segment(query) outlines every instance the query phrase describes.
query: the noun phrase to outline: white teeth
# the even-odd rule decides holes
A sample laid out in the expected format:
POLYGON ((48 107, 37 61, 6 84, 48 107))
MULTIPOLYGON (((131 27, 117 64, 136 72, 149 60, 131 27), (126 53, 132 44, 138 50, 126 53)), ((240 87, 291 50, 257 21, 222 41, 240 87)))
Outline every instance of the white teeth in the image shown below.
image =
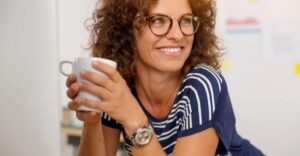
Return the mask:
POLYGON ((170 53, 175 53, 180 51, 182 49, 180 48, 161 48, 162 51, 170 53))

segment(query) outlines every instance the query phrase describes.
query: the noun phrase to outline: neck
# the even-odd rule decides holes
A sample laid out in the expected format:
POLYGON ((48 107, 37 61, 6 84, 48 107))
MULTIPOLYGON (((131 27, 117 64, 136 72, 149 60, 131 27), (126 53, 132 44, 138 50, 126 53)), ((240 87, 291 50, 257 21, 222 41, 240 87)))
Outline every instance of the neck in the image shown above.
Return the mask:
POLYGON ((180 86, 181 82, 183 78, 181 71, 173 72, 164 72, 158 71, 151 69, 146 69, 141 67, 137 67, 136 69, 137 79, 135 83, 136 89, 140 99, 145 107, 163 107, 172 105, 175 99, 178 90, 180 86))

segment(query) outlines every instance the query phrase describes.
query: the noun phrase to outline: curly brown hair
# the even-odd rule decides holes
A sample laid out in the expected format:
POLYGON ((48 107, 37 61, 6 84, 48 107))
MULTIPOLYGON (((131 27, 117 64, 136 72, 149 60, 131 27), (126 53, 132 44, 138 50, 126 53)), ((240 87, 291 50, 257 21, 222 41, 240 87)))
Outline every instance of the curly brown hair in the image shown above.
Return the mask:
MULTIPOLYGON (((101 57, 115 60, 118 64, 118 70, 130 86, 131 86, 135 76, 134 65, 134 58, 136 54, 136 50, 135 39, 133 33, 135 18, 137 14, 144 16, 147 16, 151 6, 155 5, 158 0, 99 0, 99 1, 93 14, 92 23, 89 28, 91 29, 90 46, 94 57, 101 57)), ((194 15, 199 17, 200 21, 200 25, 198 30, 195 34, 191 53, 185 64, 183 71, 185 73, 192 67, 202 63, 210 65, 217 69, 220 68, 219 58, 220 54, 220 48, 218 44, 218 40, 214 32, 216 12, 215 7, 215 0, 189 0, 192 11, 194 15)))

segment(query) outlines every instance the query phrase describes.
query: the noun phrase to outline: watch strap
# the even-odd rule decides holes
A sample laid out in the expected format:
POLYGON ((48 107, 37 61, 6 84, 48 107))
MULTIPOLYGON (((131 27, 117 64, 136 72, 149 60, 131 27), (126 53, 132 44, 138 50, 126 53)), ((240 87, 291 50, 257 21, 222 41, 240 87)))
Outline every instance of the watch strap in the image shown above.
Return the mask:
POLYGON ((139 144, 135 141, 135 139, 137 134, 140 129, 149 129, 151 133, 150 135, 152 135, 149 137, 153 137, 153 133, 154 133, 153 129, 150 123, 148 124, 147 124, 143 126, 136 129, 133 133, 133 134, 129 136, 125 135, 124 137, 124 141, 130 145, 131 146, 144 146, 139 144))

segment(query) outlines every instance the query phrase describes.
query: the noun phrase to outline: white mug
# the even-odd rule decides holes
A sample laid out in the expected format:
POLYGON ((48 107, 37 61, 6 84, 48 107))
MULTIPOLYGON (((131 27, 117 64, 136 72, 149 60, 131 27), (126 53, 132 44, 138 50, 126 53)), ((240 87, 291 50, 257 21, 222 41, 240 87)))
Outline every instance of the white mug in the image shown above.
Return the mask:
MULTIPOLYGON (((77 79, 77 82, 83 82, 91 84, 93 84, 85 80, 80 77, 80 73, 82 70, 86 70, 94 72, 102 76, 107 76, 101 72, 97 70, 92 67, 92 62, 94 61, 98 61, 106 64, 116 69, 117 65, 118 64, 114 61, 107 59, 103 58, 91 57, 76 57, 74 61, 70 61, 66 60, 61 61, 59 65, 60 73, 66 76, 72 74, 76 75, 77 79), (68 64, 72 66, 72 70, 71 73, 68 73, 63 70, 63 66, 66 64, 68 64)), ((84 91, 80 91, 78 94, 78 96, 84 98, 96 101, 100 101, 102 100, 98 97, 92 94, 88 93, 84 91)), ((79 110, 88 111, 92 111, 101 112, 98 110, 94 110, 96 109, 89 108, 83 105, 82 105, 77 109, 79 110)))

